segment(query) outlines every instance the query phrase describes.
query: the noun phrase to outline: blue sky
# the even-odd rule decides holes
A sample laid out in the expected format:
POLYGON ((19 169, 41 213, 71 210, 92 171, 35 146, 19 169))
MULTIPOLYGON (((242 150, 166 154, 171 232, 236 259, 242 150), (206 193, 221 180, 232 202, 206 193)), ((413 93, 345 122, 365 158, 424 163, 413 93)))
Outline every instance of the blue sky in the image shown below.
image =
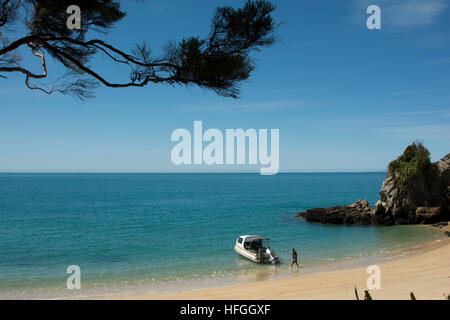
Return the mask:
MULTIPOLYGON (((234 128, 280 128, 280 171, 381 171, 412 141, 421 139, 429 149, 433 160, 437 160, 450 151, 450 2, 443 0, 384 0, 310 1, 278 1, 275 17, 281 24, 277 32, 279 40, 274 46, 254 55, 257 67, 251 78, 242 85, 242 94, 239 100, 224 98, 194 87, 167 87, 155 85, 140 89, 98 89, 96 98, 83 103, 69 96, 55 95, 49 96, 25 89, 22 76, 10 75, 8 80, 0 79, 0 172, 148 172, 259 171, 259 167, 178 167, 171 164, 170 153, 175 143, 170 141, 171 132, 179 127, 192 130, 194 120, 202 120, 204 127, 221 129, 234 128), (366 28, 366 8, 371 4, 378 4, 382 11, 382 29, 371 31, 366 28)), ((128 50, 144 39, 149 41, 155 53, 169 40, 177 40, 191 35, 206 36, 209 30, 209 23, 215 8, 221 5, 239 6, 243 1, 179 1, 123 1, 128 15, 104 37, 118 47, 128 50)), ((106 59, 98 58, 90 63, 95 69, 115 80, 120 69, 111 68, 106 59)), ((50 62, 49 72, 61 70, 50 62)), ((24 63, 36 63, 27 57, 24 63)), ((40 65, 34 64, 36 72, 40 65)))

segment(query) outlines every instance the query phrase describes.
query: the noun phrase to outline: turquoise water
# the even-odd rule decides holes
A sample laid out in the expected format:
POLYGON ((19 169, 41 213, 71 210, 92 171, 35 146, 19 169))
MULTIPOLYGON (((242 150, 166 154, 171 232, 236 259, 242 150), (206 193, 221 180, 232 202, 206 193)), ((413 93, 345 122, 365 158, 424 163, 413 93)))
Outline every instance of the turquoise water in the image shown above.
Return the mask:
POLYGON ((235 239, 241 234, 261 234, 272 239, 272 248, 277 251, 283 262, 277 269, 287 269, 292 246, 299 250, 301 263, 312 270, 317 266, 334 261, 383 254, 439 238, 440 234, 432 229, 418 226, 370 227, 355 226, 351 227, 314 225, 296 219, 296 213, 310 208, 349 204, 359 199, 368 199, 371 204, 376 202, 385 173, 325 174, 279 174, 275 176, 261 176, 257 174, 0 174, 0 297, 54 297, 67 295, 66 282, 68 265, 77 265, 81 268, 83 289, 93 292, 127 288, 130 292, 139 288, 146 292, 156 292, 206 279, 219 280, 266 270, 273 267, 257 265, 238 256, 233 250, 235 239))

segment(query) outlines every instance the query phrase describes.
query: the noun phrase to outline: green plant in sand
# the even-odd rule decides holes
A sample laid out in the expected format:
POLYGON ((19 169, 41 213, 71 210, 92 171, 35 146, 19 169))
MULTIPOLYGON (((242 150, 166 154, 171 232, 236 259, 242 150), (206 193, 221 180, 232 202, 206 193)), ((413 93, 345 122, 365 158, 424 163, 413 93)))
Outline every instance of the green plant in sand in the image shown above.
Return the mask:
MULTIPOLYGON (((373 300, 369 292, 369 290, 365 290, 365 293, 364 300, 373 300)), ((355 294, 357 300, 360 300, 359 297, 357 289, 356 285, 354 290, 355 294)), ((410 295, 411 300, 416 300, 416 298, 413 292, 411 292, 410 295)), ((447 294, 447 297, 444 293, 444 297, 445 295, 447 300, 448 298, 450 301, 450 298, 447 294)))
MULTIPOLYGON (((364 300, 372 300, 372 298, 369 292, 369 290, 365 290, 365 293, 364 300)), ((356 285, 355 288, 355 295, 357 300, 360 300, 359 297, 356 285)))

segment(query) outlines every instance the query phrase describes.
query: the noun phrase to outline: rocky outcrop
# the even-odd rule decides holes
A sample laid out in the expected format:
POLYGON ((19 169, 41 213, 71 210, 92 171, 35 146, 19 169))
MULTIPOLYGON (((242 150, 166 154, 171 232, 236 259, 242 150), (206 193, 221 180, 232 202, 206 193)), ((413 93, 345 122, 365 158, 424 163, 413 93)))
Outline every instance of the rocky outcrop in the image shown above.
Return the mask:
POLYGON ((450 187, 450 154, 447 154, 446 156, 437 163, 438 168, 441 181, 448 187, 449 185, 450 187))
POLYGON ((396 224, 408 224, 433 223, 440 221, 448 215, 450 200, 449 195, 450 155, 448 155, 436 163, 434 163, 421 174, 413 179, 400 189, 395 185, 395 176, 389 175, 384 181, 380 193, 380 199, 375 206, 378 212, 386 216, 391 216, 396 224))
POLYGON ((373 210, 369 205, 367 200, 363 201, 358 200, 357 202, 351 205, 331 207, 332 208, 319 208, 308 210, 299 214, 300 217, 305 219, 310 222, 313 222, 325 224, 343 224, 347 225, 360 224, 366 225, 373 224, 372 218, 372 214, 373 210))
POLYGON ((450 220, 450 153, 438 162, 432 164, 419 175, 408 181, 408 183, 400 188, 395 183, 395 176, 388 174, 382 185, 380 193, 380 199, 372 209, 366 200, 362 201, 359 200, 355 203, 350 205, 327 208, 318 208, 299 213, 299 217, 305 219, 310 222, 315 222, 325 224, 343 224, 347 225, 358 224, 366 225, 369 224, 384 225, 403 224, 427 224, 450 220))

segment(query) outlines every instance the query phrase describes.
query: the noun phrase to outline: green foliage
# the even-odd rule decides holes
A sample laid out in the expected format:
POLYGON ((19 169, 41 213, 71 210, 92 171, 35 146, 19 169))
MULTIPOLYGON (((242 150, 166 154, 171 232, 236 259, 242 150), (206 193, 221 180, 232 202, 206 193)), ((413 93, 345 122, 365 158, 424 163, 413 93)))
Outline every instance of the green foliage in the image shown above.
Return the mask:
POLYGON ((421 142, 414 142, 405 149, 402 155, 395 160, 390 163, 389 166, 388 171, 394 178, 395 185, 400 189, 406 185, 410 181, 425 171, 431 164, 430 159, 430 155, 429 151, 425 148, 421 142))
POLYGON ((365 290, 365 295, 364 300, 373 300, 369 292, 369 290, 365 290))
POLYGON ((119 21, 124 17, 126 13, 120 10, 120 1, 106 0, 80 0, 76 1, 68 0, 26 0, 27 8, 33 8, 34 13, 30 17, 30 28, 31 33, 38 35, 65 36, 72 36, 78 39, 84 39, 86 32, 90 29, 100 30, 109 28, 115 23, 119 21), (82 30, 69 30, 66 26, 66 20, 68 16, 66 12, 67 8, 72 4, 76 4, 82 8, 82 30))
MULTIPOLYGON (((365 290, 365 293, 364 300, 373 300, 369 292, 369 290, 365 290)), ((357 301, 358 300, 360 300, 359 297, 356 285, 354 290, 357 301)), ((411 300, 416 300, 416 298, 413 292, 411 292, 410 295, 411 300)), ((450 296, 445 294, 443 295, 447 298, 446 299, 450 300, 450 296)))
POLYGON ((114 88, 141 87, 157 83, 172 85, 195 85, 201 88, 211 90, 224 97, 239 98, 241 82, 249 78, 255 66, 251 53, 274 44, 276 26, 271 13, 277 8, 268 0, 247 0, 240 9, 228 6, 218 7, 213 17, 209 31, 204 37, 190 36, 178 41, 170 41, 159 55, 153 55, 147 42, 137 46, 130 54, 98 38, 126 16, 126 12, 122 11, 119 0, 79 0, 75 2, 67 0, 8 0, 0 4, 0 29, 0 34, 0 78, 7 79, 2 73, 22 73, 25 77, 25 83, 28 88, 48 93, 56 92, 75 95, 81 99, 93 97, 92 88, 99 84, 114 88), (115 64, 127 65, 130 69, 122 79, 119 72, 107 78, 89 64, 93 57, 101 54, 115 64), (47 53, 68 72, 50 83, 37 85, 30 83, 31 80, 47 78, 47 70, 55 70, 45 66, 47 53), (77 4, 81 10, 81 30, 69 30, 66 25, 68 5, 77 4), (24 63, 19 49, 28 47, 35 56, 39 58, 42 65, 42 73, 36 74, 24 63), (14 29, 23 30, 22 34, 10 31, 14 29), (12 24, 21 22, 23 26, 17 27, 12 24), (8 39, 18 37, 17 41, 12 41, 8 39), (94 37, 91 41, 85 38, 94 37))
MULTIPOLYGON (((365 290, 365 293, 364 300, 372 300, 372 298, 369 292, 369 290, 365 290)), ((359 297, 356 285, 355 287, 355 291, 354 289, 355 295, 357 300, 360 300, 359 297)))
POLYGON ((267 1, 260 0, 256 1, 247 1, 243 7, 237 9, 227 6, 218 8, 213 18, 209 37, 202 39, 198 37, 185 38, 180 43, 172 43, 166 48, 165 59, 179 67, 173 81, 184 84, 193 83, 203 88, 210 89, 223 96, 237 98, 239 94, 239 82, 248 79, 254 68, 253 62, 249 54, 253 51, 257 51, 262 47, 271 46, 275 40, 274 32, 275 26, 271 13, 275 10, 275 6, 267 1))

